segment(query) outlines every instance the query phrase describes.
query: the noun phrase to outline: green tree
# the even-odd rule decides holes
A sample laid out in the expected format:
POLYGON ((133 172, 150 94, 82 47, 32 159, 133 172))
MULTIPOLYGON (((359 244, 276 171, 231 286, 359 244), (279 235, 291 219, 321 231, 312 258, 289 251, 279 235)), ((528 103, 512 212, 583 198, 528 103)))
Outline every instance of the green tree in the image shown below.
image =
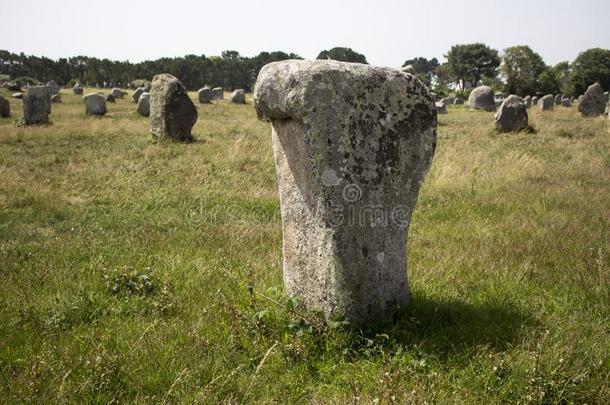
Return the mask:
POLYGON ((540 55, 527 46, 514 46, 504 50, 502 59, 501 72, 506 80, 506 92, 523 96, 527 95, 536 94, 540 89, 540 75, 545 71, 546 66, 540 55))
POLYGON ((317 59, 329 59, 346 62, 350 62, 368 64, 365 56, 355 51, 350 48, 340 47, 336 47, 329 50, 325 50, 321 51, 317 57, 317 59))
POLYGON ((572 83, 577 94, 582 94, 592 84, 596 82, 600 83, 604 90, 610 90, 610 49, 593 48, 580 53, 574 61, 572 65, 572 83))
POLYGON ((498 66, 500 65, 500 59, 498 55, 498 51, 493 49, 482 43, 475 43, 471 44, 454 45, 446 55, 448 68, 455 82, 464 84, 469 83, 472 87, 476 86, 481 79, 485 77, 492 78, 496 76, 498 66))

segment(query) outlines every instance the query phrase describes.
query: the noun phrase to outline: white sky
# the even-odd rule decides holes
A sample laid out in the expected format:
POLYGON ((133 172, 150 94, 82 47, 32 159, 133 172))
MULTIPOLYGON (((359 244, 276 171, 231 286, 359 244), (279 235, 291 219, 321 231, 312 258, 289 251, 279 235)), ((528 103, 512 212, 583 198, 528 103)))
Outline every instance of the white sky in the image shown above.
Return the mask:
POLYGON ((594 47, 610 48, 610 0, 384 0, 364 1, 310 0, 306 1, 276 0, 148 0, 0 0, 0 49, 55 58, 82 55, 121 60, 137 61, 190 54, 220 55, 223 50, 237 50, 243 55, 252 56, 261 51, 279 50, 296 53, 306 58, 315 58, 320 50, 338 46, 348 46, 365 55, 372 65, 400 66, 406 59, 418 56, 441 58, 453 44, 483 42, 499 50, 514 45, 527 44, 540 54, 548 64, 574 59, 581 51, 594 47))

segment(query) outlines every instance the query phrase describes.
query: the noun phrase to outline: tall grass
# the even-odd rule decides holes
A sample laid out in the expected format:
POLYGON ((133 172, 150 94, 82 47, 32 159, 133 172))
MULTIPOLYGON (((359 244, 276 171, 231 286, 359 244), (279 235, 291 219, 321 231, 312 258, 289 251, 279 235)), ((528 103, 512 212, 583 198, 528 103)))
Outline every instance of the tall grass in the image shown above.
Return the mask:
POLYGON ((129 99, 119 100, 102 120, 85 116, 81 98, 64 93, 62 105, 53 104, 52 126, 19 127, 21 101, 11 99, 13 117, 0 121, 0 403, 105 403, 326 402, 549 403, 606 403, 610 395, 609 263, 610 195, 610 133, 607 119, 582 119, 572 107, 544 113, 532 109, 529 116, 537 134, 498 135, 493 129, 492 115, 454 106, 440 121, 437 153, 414 214, 408 244, 412 305, 397 321, 353 333, 338 325, 324 325, 295 309, 282 293, 279 206, 268 124, 257 121, 251 105, 199 105, 194 144, 154 143, 148 136, 148 124, 129 99))

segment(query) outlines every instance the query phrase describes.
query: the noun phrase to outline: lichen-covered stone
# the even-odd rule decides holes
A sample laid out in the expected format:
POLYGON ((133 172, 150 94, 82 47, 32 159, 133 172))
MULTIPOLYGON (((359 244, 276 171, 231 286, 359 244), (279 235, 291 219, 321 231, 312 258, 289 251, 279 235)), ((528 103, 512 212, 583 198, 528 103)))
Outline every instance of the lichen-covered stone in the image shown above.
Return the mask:
POLYGON ((570 99, 566 97, 561 100, 561 105, 564 107, 571 107, 571 101, 570 99))
POLYGON ((493 90, 487 86, 481 86, 472 90, 469 97, 468 105, 471 109, 475 109, 487 111, 495 111, 496 109, 494 94, 493 90))
POLYGON ((222 87, 217 87, 212 89, 212 99, 216 100, 220 100, 224 99, 224 91, 222 87))
POLYGON ((150 93, 146 92, 139 97, 137 108, 138 113, 146 117, 150 116, 150 93))
POLYGON ((152 136, 156 138, 169 138, 180 141, 191 141, 193 138, 191 130, 197 120, 197 111, 195 106, 189 97, 185 88, 181 82, 175 77, 169 74, 159 74, 154 77, 152 83, 152 88, 150 94, 150 118, 152 136))
POLYGON ((578 110, 583 117, 596 117, 604 114, 606 103, 604 102, 604 98, 602 86, 598 83, 596 83, 588 87, 582 98, 578 104, 578 110))
POLYGON ((24 122, 28 125, 41 124, 47 124, 49 121, 49 115, 51 112, 51 90, 50 86, 43 85, 43 86, 29 86, 26 93, 23 97, 24 122))
POLYGON ((83 99, 85 106, 85 111, 86 115, 102 116, 106 114, 107 111, 106 106, 106 102, 105 97, 101 95, 96 93, 92 93, 84 96, 83 99))
POLYGON ((236 89, 231 93, 230 98, 231 103, 244 104, 246 103, 246 95, 245 90, 241 89, 236 89))
POLYGON ((554 104, 555 104, 553 95, 548 94, 550 95, 546 95, 538 100, 537 103, 538 106, 541 111, 550 111, 554 109, 554 104))
POLYGON ((138 87, 134 92, 132 96, 132 100, 133 99, 135 103, 138 103, 139 97, 147 90, 143 87, 138 87))
POLYGON ((495 127, 501 132, 516 132, 524 130, 528 128, 528 115, 526 106, 522 99, 515 95, 509 95, 502 103, 498 111, 495 115, 495 127))
POLYGON ((10 116, 10 105, 9 101, 5 98, 1 96, 0 97, 0 117, 5 118, 10 116))
POLYGON ((530 95, 527 96, 523 98, 523 102, 526 108, 530 108, 532 103, 532 99, 530 95))
POLYGON ((211 103, 212 97, 212 89, 206 86, 198 90, 198 99, 200 103, 205 104, 211 103))
POLYGON ((538 102, 539 98, 540 97, 534 96, 533 96, 531 100, 531 104, 532 106, 536 106, 538 102))
POLYGON ((386 318, 409 303, 409 292, 406 269, 406 243, 410 214, 415 205, 421 183, 430 165, 435 148, 437 119, 434 102, 424 84, 413 76, 397 70, 328 60, 306 61, 289 60, 267 64, 260 72, 255 86, 254 103, 258 116, 271 121, 273 146, 279 187, 283 234, 283 267, 284 281, 288 294, 299 297, 307 309, 321 311, 327 318, 344 317, 355 325, 386 318))

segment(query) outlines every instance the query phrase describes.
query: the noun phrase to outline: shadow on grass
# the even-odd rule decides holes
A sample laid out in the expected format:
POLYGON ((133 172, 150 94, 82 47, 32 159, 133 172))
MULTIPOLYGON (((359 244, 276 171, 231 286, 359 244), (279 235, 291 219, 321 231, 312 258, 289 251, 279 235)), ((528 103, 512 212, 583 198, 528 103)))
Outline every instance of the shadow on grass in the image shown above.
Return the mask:
POLYGON ((387 337, 389 345, 405 346, 416 345, 423 351, 444 358, 470 352, 475 348, 480 347, 495 351, 503 351, 519 342, 527 330, 536 327, 537 323, 534 319, 521 311, 507 300, 494 302, 484 302, 472 304, 454 300, 439 300, 415 294, 407 311, 399 316, 391 323, 379 324, 372 328, 361 332, 365 338, 374 339, 380 336, 387 337))

